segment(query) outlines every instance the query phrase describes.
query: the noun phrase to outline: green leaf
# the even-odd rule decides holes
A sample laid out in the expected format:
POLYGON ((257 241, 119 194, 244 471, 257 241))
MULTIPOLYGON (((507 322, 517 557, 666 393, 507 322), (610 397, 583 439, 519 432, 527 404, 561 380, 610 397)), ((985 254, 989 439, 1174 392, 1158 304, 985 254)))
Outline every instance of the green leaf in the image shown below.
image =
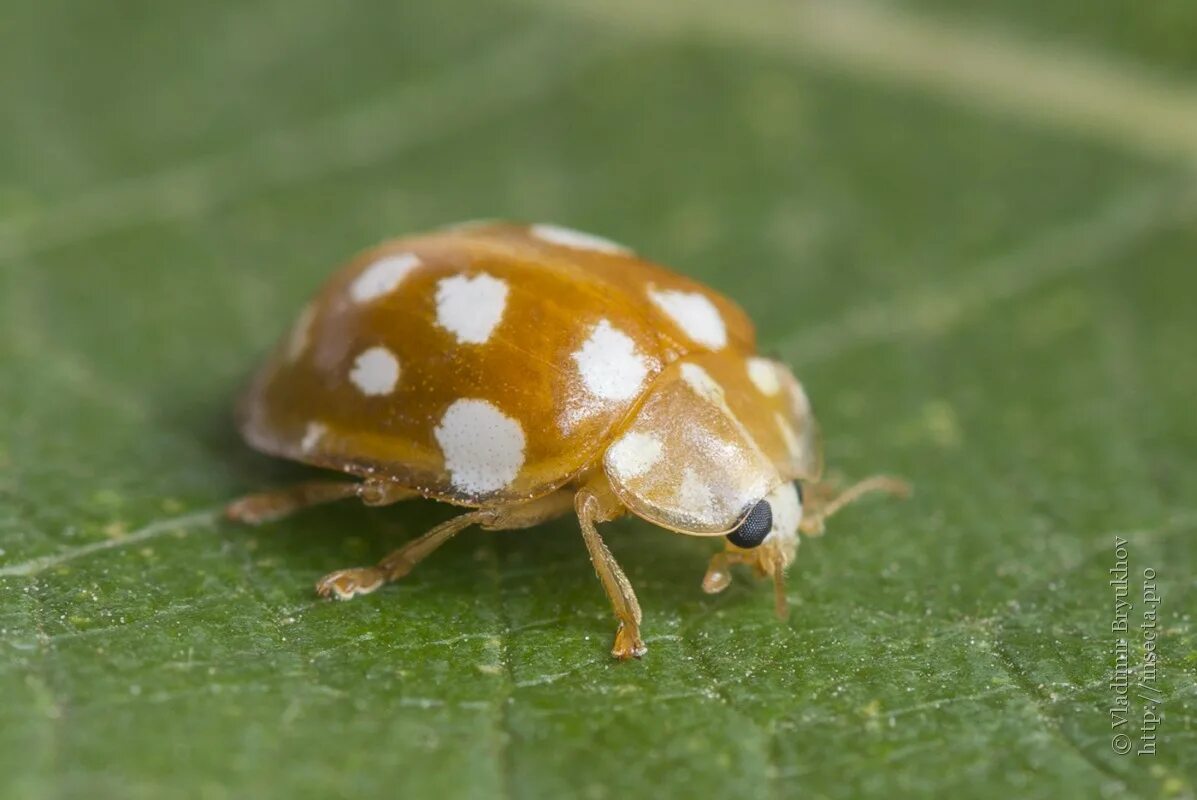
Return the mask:
POLYGON ((1197 313, 1197 105, 1190 3, 1104 0, 1075 28, 1069 3, 914 3, 634 0, 331 4, 307 0, 119 5, 16 0, 0 31, 0 491, 0 797, 360 797, 1187 797, 1197 782, 1197 416, 1197 313), (253 531, 218 521, 229 498, 314 474, 252 453, 232 430, 231 404, 246 375, 331 269, 356 250, 389 236, 475 216, 555 221, 610 236, 730 293, 758 320, 762 349, 788 360, 807 384, 823 426, 830 468, 847 479, 887 471, 913 480, 913 500, 861 502, 832 520, 826 537, 805 542, 790 580, 791 620, 774 620, 769 589, 744 574, 716 598, 698 588, 711 545, 627 519, 604 528, 645 607, 648 657, 621 665, 607 655, 615 625, 572 521, 521 532, 463 534, 397 585, 347 604, 318 602, 311 585, 329 569, 367 563, 451 513, 430 503, 372 511, 347 502, 253 531), (1116 728, 1115 537, 1127 540, 1129 662, 1144 679, 1144 569, 1154 570, 1159 594, 1156 680, 1129 692, 1129 722, 1116 728), (1146 696, 1162 699, 1155 755, 1140 755, 1146 696), (1113 737, 1125 731, 1135 749, 1115 754, 1113 737))

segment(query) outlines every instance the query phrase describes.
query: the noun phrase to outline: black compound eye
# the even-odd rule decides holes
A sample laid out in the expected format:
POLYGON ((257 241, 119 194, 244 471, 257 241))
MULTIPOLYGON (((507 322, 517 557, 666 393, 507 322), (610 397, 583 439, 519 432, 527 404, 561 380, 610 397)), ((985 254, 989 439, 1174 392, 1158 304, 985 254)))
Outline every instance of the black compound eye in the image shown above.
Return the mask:
POLYGON ((726 536, 727 540, 737 547, 748 549, 754 548, 760 545, 771 531, 772 527, 772 512, 771 507, 767 500, 762 500, 754 506, 740 526, 726 536))

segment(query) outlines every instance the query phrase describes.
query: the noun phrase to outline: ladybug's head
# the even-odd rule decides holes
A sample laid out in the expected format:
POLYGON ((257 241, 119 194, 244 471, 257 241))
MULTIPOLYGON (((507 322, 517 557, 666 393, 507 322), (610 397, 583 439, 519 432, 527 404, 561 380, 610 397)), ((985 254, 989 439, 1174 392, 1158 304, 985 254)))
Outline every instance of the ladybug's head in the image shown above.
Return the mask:
POLYGON ((778 592, 777 601, 779 614, 783 613, 785 604, 782 581, 785 569, 794 561, 799 541, 798 530, 802 517, 802 491, 799 483, 783 483, 754 505, 738 527, 726 535, 725 550, 712 558, 703 582, 703 590, 709 593, 718 593, 731 583, 730 565, 739 563, 751 566, 759 576, 773 578, 778 592))

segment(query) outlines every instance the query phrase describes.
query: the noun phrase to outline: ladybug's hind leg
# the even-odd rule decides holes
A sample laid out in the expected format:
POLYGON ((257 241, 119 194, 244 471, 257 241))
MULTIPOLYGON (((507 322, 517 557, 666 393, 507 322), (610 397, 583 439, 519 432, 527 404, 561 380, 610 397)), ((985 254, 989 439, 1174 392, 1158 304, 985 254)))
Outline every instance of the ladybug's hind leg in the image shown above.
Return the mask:
POLYGON ((378 506, 387 505, 416 497, 416 492, 385 481, 375 480, 366 480, 354 483, 341 481, 311 481, 280 489, 245 496, 229 504, 225 509, 225 517, 230 520, 252 525, 258 525, 277 520, 309 507, 354 497, 360 498, 365 505, 378 506))

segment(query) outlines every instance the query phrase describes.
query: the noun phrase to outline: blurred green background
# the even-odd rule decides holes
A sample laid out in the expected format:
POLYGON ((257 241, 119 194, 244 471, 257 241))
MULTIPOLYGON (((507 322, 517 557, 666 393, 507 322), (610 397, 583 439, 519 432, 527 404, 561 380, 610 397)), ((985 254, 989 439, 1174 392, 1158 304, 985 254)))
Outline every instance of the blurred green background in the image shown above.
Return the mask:
POLYGON ((638 0, 380 3, 5 0, 0 18, 0 796, 15 798, 472 797, 1192 797, 1197 767, 1194 607, 1197 603, 1197 358, 1197 9, 1189 0, 826 2, 638 0), (860 504, 803 547, 789 586, 793 618, 775 622, 768 590, 743 576, 721 597, 698 590, 710 544, 667 534, 632 519, 608 526, 608 540, 641 594, 649 656, 619 665, 606 655, 614 625, 572 522, 523 533, 462 535, 401 584, 346 605, 316 601, 311 583, 326 571, 374 558, 450 513, 428 503, 372 512, 346 503, 252 532, 215 520, 227 498, 307 474, 253 454, 234 436, 229 411, 239 384, 323 278, 348 255, 385 237, 473 217, 556 221, 611 237, 730 293, 758 320, 762 349, 786 359, 806 382, 825 430, 829 465, 845 477, 893 471, 916 483, 912 501, 860 504), (1132 664, 1141 662, 1141 570, 1158 571, 1161 723, 1155 756, 1114 753, 1113 733, 1138 734, 1144 702, 1133 698, 1128 726, 1111 730, 1115 535, 1129 540, 1132 664))

